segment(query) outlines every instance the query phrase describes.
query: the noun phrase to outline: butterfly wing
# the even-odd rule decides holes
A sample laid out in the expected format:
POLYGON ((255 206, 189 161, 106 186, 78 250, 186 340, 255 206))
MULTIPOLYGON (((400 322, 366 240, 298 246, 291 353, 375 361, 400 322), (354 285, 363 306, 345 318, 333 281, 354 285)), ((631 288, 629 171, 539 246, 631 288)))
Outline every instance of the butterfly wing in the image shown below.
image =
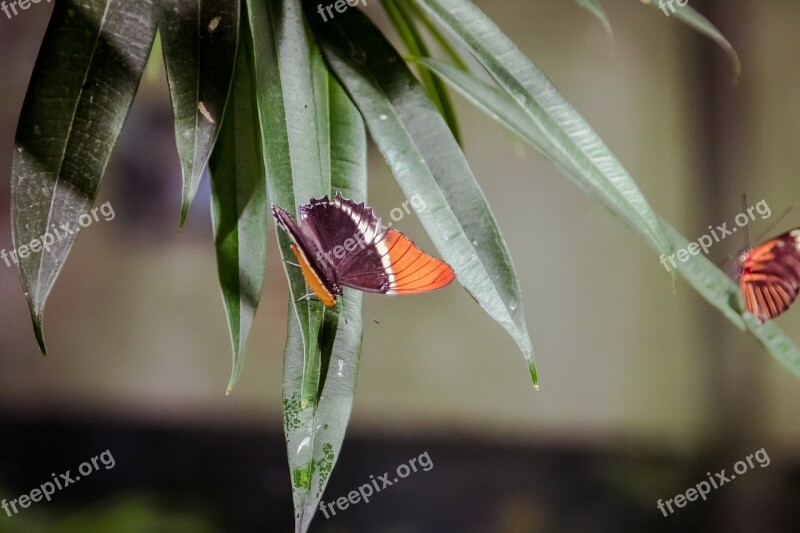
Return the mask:
POLYGON ((296 224, 287 210, 272 203, 272 213, 279 227, 287 233, 292 243, 291 248, 297 260, 305 280, 308 286, 326 306, 331 307, 335 305, 335 295, 340 293, 335 281, 335 272, 329 265, 318 259, 322 254, 319 244, 308 231, 304 231, 304 227, 296 224))
POLYGON ((800 229, 795 229, 756 247, 745 254, 740 263, 741 272, 739 282, 747 310, 761 322, 775 318, 787 310, 797 297, 800 290, 800 229))
POLYGON ((446 286, 454 280, 456 276, 452 268, 446 263, 425 253, 416 246, 400 232, 389 229, 384 232, 379 240, 378 245, 382 260, 389 274, 388 294, 409 294, 429 292, 446 286))
POLYGON ((404 294, 428 292, 445 286, 455 279, 454 271, 444 262, 425 254, 399 232, 389 229, 384 229, 371 208, 343 197, 338 193, 332 202, 326 198, 314 200, 300 208, 301 229, 312 236, 322 251, 326 262, 334 270, 337 283, 363 291, 390 294, 404 294))

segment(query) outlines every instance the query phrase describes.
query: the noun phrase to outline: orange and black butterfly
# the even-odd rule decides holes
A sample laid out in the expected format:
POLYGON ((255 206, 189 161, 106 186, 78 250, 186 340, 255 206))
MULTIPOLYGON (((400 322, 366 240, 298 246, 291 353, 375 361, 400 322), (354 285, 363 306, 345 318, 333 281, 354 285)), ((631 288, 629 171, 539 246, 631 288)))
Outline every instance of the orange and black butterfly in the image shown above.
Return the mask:
POLYGON ((767 320, 773 319, 785 312, 797 297, 800 290, 800 228, 796 228, 776 237, 741 254, 739 258, 739 283, 744 299, 746 309, 762 323, 767 320))
POLYGON ((272 213, 279 227, 286 231, 292 242, 291 246, 309 288, 328 308, 336 305, 335 297, 341 295, 343 286, 365 291, 386 294, 409 294, 429 292, 447 286, 456 278, 455 273, 448 264, 423 252, 400 232, 383 227, 371 208, 337 194, 332 201, 326 196, 299 207, 299 222, 295 223, 287 210, 273 204, 272 213))

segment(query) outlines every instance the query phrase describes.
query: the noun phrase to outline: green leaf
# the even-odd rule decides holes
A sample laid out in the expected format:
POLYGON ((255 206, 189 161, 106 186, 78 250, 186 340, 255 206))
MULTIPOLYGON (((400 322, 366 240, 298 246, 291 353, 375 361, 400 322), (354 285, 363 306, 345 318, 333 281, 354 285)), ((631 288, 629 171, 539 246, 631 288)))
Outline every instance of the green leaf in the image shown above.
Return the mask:
MULTIPOLYGON (((738 301, 740 290, 728 275, 705 257, 706 256, 690 256, 690 260, 686 262, 677 262, 679 272, 696 291, 727 318, 742 332, 747 328, 742 316, 742 308, 738 301)), ((665 220, 661 217, 661 222, 667 233, 668 237, 676 250, 685 249, 689 243, 682 235, 665 220)))
POLYGON ((670 253, 669 244, 655 214, 630 174, 580 114, 566 101, 549 80, 501 31, 483 12, 467 0, 413 0, 423 7, 442 25, 463 42, 470 51, 530 118, 538 129, 547 137, 554 150, 580 168, 587 186, 610 208, 629 223, 631 227, 655 241, 663 253, 670 253))
POLYGON ((156 32, 156 22, 152 1, 146 0, 132 3, 120 0, 64 0, 56 3, 34 69, 20 117, 16 134, 11 186, 13 242, 18 255, 21 279, 29 305, 37 339, 41 348, 46 353, 42 325, 45 303, 76 239, 80 216, 89 216, 112 151, 131 106, 156 32), (53 240, 44 251, 32 251, 31 246, 41 250, 41 240, 53 240))
MULTIPOLYGON (((318 506, 332 470, 339 456, 352 407, 356 384, 362 337, 362 292, 346 288, 336 307, 326 310, 323 328, 320 336, 321 358, 320 394, 316 408, 303 408, 300 403, 303 368, 301 364, 302 356, 301 332, 296 318, 291 312, 284 370, 284 408, 286 440, 295 491, 303 496, 296 504, 298 531, 307 531, 318 506)), ((331 193, 338 191, 348 198, 366 201, 367 155, 366 135, 362 119, 344 91, 334 79, 330 79, 330 157, 332 181, 331 193)))
MULTIPOLYGON (((248 10, 253 34, 259 109, 269 196, 276 204, 294 211, 314 197, 319 197, 330 192, 333 173, 329 91, 329 78, 318 49, 310 46, 299 0, 248 0, 248 10)), ((284 358, 284 416, 297 531, 305 531, 316 510, 308 504, 318 497, 311 487, 324 487, 327 477, 320 478, 318 473, 333 468, 314 461, 320 454, 337 453, 342 443, 331 436, 325 443, 316 439, 324 437, 314 420, 322 402, 321 389, 328 383, 322 373, 327 369, 324 359, 334 345, 336 332, 340 330, 334 310, 326 314, 320 301, 300 300, 308 291, 300 270, 285 262, 294 260, 289 239, 282 231, 278 231, 279 246, 284 260, 292 301, 289 314, 287 342, 284 358)), ((345 422, 334 422, 330 430, 344 432, 345 422)), ((353 326, 359 325, 355 315, 353 326)))
POLYGON ((676 18, 717 43, 725 52, 728 56, 731 62, 734 74, 734 78, 738 79, 741 74, 741 64, 739 56, 732 45, 712 23, 704 16, 688 5, 680 6, 676 2, 672 2, 671 6, 675 8, 674 13, 668 1, 662 7, 657 0, 653 1, 649 0, 642 0, 642 3, 648 4, 660 10, 667 16, 674 15, 676 18))
POLYGON ((247 19, 242 20, 243 41, 240 46, 233 84, 222 123, 221 131, 210 160, 212 212, 219 278, 231 337, 233 353, 233 369, 227 392, 231 392, 241 372, 247 340, 260 299, 265 275, 267 214, 266 185, 261 135, 256 102, 252 40, 247 19))
POLYGON ((462 69, 467 69, 466 63, 450 41, 440 30, 437 26, 432 23, 427 15, 421 11, 419 7, 414 2, 406 2, 402 5, 412 14, 414 18, 422 23, 426 29, 453 64, 462 69))
POLYGON ((599 0, 576 0, 579 5, 593 14, 598 19, 605 29, 611 45, 612 54, 613 56, 615 45, 613 31, 608 17, 599 0))
MULTIPOLYGON (((718 309, 740 330, 745 329, 781 364, 800 379, 800 348, 784 334, 774 321, 769 321, 763 324, 758 323, 756 319, 744 310, 743 300, 739 286, 714 264, 703 255, 690 256, 685 263, 677 261, 678 270, 691 286, 696 290, 712 305, 718 309)), ((689 243, 683 236, 662 219, 662 224, 675 249, 686 249, 689 243)))
MULTIPOLYGON (((330 183, 322 168, 322 146, 327 142, 319 136, 317 107, 327 103, 318 101, 312 70, 312 60, 298 0, 270 0, 265 2, 248 0, 248 10, 253 37, 259 112, 269 196, 274 203, 294 211, 313 197, 320 197, 330 189, 330 183)), ((324 307, 319 301, 299 300, 308 293, 301 271, 285 262, 295 261, 288 238, 282 231, 278 231, 279 246, 285 265, 294 310, 299 321, 303 339, 305 376, 301 402, 304 408, 315 404, 318 387, 315 382, 319 375, 320 355, 318 334, 323 322, 324 307)))
MULTIPOLYGON (((409 3, 399 3, 392 0, 383 0, 383 5, 392 23, 405 44, 409 52, 415 57, 422 57, 430 55, 428 48, 408 8, 409 3)), ((453 104, 446 87, 441 81, 425 69, 420 69, 420 79, 428 94, 448 124, 457 142, 461 143, 457 116, 453 104)))
MULTIPOLYGON (((695 290, 739 329, 749 331, 775 359, 800 378, 800 349, 772 322, 760 325, 743 309, 739 287, 725 273, 704 256, 691 256, 686 263, 678 262, 678 272, 695 290)), ((590 192, 583 171, 551 146, 549 140, 526 115, 519 112, 519 106, 511 97, 486 83, 471 74, 432 59, 426 58, 420 60, 496 121, 551 159, 559 169, 585 191, 590 192)), ((660 218, 660 223, 665 230, 668 241, 673 249, 685 249, 688 245, 687 240, 664 220, 660 218)), ((655 242, 643 236, 656 253, 660 253, 660 248, 655 242)))
MULTIPOLYGON (((432 58, 421 57, 416 59, 442 79, 477 107, 503 125, 508 131, 537 148, 545 157, 565 159, 552 145, 550 141, 539 129, 534 127, 526 114, 520 112, 520 106, 510 97, 505 93, 469 72, 432 58)), ((590 188, 590 182, 580 174, 581 188, 590 188)))
POLYGON ((525 321, 518 282, 507 247, 487 202, 464 156, 443 119, 398 54, 374 25, 358 10, 350 10, 325 24, 317 21, 314 27, 327 60, 363 116, 374 140, 407 197, 419 196, 426 206, 415 211, 438 250, 454 269, 461 283, 487 312, 506 329, 523 351, 535 385, 537 378, 533 352, 525 321))
POLYGON ((174 115, 176 141, 183 174, 183 187, 180 226, 184 224, 221 126, 224 109, 233 75, 239 32, 240 0, 157 0, 159 4, 159 26, 174 115))

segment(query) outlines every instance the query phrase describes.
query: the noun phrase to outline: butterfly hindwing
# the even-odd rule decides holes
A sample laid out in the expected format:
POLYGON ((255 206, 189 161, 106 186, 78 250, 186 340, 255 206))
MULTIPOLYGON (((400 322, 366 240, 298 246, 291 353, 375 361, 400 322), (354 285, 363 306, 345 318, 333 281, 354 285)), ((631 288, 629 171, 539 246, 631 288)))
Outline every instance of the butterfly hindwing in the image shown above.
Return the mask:
POLYGON ((762 322, 776 317, 785 312, 795 300, 800 292, 800 229, 794 229, 756 247, 741 256, 739 282, 747 310, 762 322))

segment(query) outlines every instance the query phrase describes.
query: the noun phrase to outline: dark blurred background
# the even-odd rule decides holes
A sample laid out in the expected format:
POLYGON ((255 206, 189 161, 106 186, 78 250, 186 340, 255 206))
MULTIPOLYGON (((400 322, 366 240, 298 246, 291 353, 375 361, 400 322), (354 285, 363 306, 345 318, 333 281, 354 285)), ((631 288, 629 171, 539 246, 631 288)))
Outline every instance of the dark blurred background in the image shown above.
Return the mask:
MULTIPOLYGON (((541 376, 541 391, 534 392, 518 349, 459 287, 411 299, 366 296, 366 320, 361 372, 348 438, 323 500, 330 502, 427 451, 434 466, 328 519, 318 512, 312 531, 430 532, 683 531, 795 531, 800 520, 800 383, 680 281, 674 294, 670 278, 642 241, 533 152, 519 147, 497 126, 459 98, 466 152, 502 227, 518 269, 541 376), (771 460, 665 518, 655 506, 762 448, 771 460)), ((11 517, 0 511, 0 531, 291 531, 291 493, 281 426, 281 371, 287 292, 272 234, 267 280, 242 380, 230 398, 224 395, 230 369, 230 346, 216 274, 206 181, 192 209, 187 229, 178 234, 180 177, 163 68, 147 73, 107 174, 99 202, 111 201, 117 217, 84 230, 50 298, 45 322, 50 357, 39 355, 16 270, 0 263, 0 496, 11 500, 108 449, 116 463, 11 517)), ((548 75, 627 165, 652 205, 691 240, 738 214, 743 191, 752 205, 765 198, 774 218, 751 225, 753 240, 800 198, 800 70, 795 67, 800 45, 800 4, 789 0, 689 2, 716 23, 741 54, 745 72, 736 86, 723 51, 673 18, 633 0, 604 2, 616 34, 615 56, 601 26, 571 0, 477 2, 548 75)), ((51 6, 43 1, 9 21, 0 13, 0 249, 11 249, 7 188, 16 122, 51 6)), ((370 200, 384 216, 404 200, 376 150, 370 160, 370 200)), ((720 264, 746 244, 739 233, 712 248, 710 258, 720 264)), ((398 226, 424 247, 431 247, 417 221, 408 216, 398 226)), ((779 323, 799 343, 800 310, 781 316, 779 323)), ((794 209, 771 233, 800 225, 800 210, 794 209)), ((376 1, 366 11, 384 23, 376 1)))

